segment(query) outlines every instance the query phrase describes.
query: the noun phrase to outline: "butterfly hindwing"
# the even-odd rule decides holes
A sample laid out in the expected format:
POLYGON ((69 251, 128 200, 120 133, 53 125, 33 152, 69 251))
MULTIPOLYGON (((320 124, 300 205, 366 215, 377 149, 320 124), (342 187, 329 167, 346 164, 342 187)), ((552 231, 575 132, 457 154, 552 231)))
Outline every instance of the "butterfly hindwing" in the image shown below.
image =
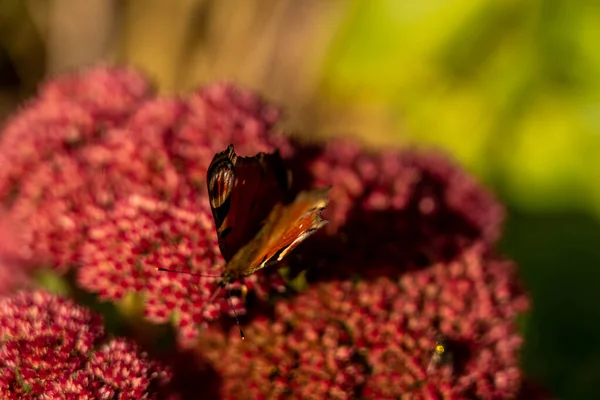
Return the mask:
POLYGON ((207 176, 207 184, 211 207, 217 231, 221 253, 226 261, 230 261, 242 247, 249 243, 260 229, 263 222, 276 205, 285 201, 288 190, 287 171, 278 152, 270 153, 260 153, 253 157, 241 157, 236 154, 232 144, 226 150, 215 155, 208 169, 207 176))
POLYGON ((288 205, 280 204, 275 205, 254 239, 239 250, 226 266, 227 272, 230 276, 239 277, 247 276, 264 267, 279 261, 304 240, 328 222, 321 217, 321 211, 328 205, 328 194, 329 188, 316 190, 300 192, 294 201, 288 205))

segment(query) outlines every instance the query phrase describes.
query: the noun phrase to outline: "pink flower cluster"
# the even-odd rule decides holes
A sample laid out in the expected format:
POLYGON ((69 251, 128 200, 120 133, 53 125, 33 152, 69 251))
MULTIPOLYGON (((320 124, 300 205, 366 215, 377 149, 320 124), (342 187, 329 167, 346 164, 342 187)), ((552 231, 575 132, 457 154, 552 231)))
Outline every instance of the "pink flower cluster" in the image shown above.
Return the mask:
POLYGON ((366 151, 356 142, 345 140, 333 140, 317 150, 300 148, 291 159, 295 174, 300 176, 312 187, 332 186, 330 193, 331 202, 323 214, 330 222, 326 228, 328 236, 323 235, 318 243, 311 243, 301 263, 320 265, 311 272, 322 278, 328 277, 337 278, 354 274, 376 276, 416 269, 440 261, 449 261, 478 241, 491 247, 499 236, 504 213, 503 207, 472 178, 439 154, 410 150, 391 150, 375 153, 366 151))
MULTIPOLYGON (((122 299, 126 294, 135 293, 145 297, 145 316, 154 323, 166 323, 175 314, 181 343, 193 343, 196 338, 198 327, 205 319, 214 319, 222 311, 229 312, 229 305, 225 297, 221 296, 207 307, 203 306, 216 288, 215 278, 157 271, 157 266, 172 270, 191 271, 218 277, 223 260, 219 253, 214 226, 210 210, 197 208, 192 211, 164 202, 138 196, 131 196, 128 200, 118 203, 105 221, 91 228, 87 233, 88 237, 81 250, 81 266, 78 271, 78 284, 87 290, 98 293, 101 299, 114 301, 122 299)), ((238 297, 231 297, 234 306, 240 306, 238 297)), ((245 284, 250 288, 255 280, 252 276, 245 284)), ((207 199, 203 204, 209 205, 207 199)))
POLYGON ((274 320, 263 318, 253 321, 246 330, 248 341, 240 342, 234 328, 228 336, 215 329, 209 330, 199 348, 213 363, 223 378, 224 398, 271 398, 290 393, 299 398, 397 398, 408 395, 412 398, 514 398, 519 392, 523 376, 517 361, 522 341, 514 322, 516 315, 527 309, 527 299, 515 284, 515 267, 513 263, 489 257, 482 245, 474 245, 455 261, 435 264, 394 281, 386 277, 354 282, 347 280, 317 283, 295 298, 276 304, 274 320), (436 341, 441 334, 447 339, 448 362, 429 368, 436 341))
MULTIPOLYGON (((525 385, 517 354, 523 341, 515 325, 515 316, 527 309, 527 298, 519 287, 514 264, 494 256, 494 245, 500 234, 504 210, 478 183, 441 155, 415 150, 367 152, 356 142, 335 140, 321 145, 302 145, 282 136, 275 127, 280 113, 254 94, 226 84, 212 85, 178 98, 156 98, 143 76, 129 69, 101 68, 54 79, 42 86, 38 96, 7 122, 0 137, 0 202, 3 206, 0 237, 12 237, 0 244, 0 273, 47 267, 60 273, 73 272, 75 285, 107 301, 118 302, 133 295, 142 305, 145 320, 157 324, 172 322, 181 344, 196 349, 204 372, 213 368, 220 378, 204 382, 227 398, 277 398, 290 395, 299 398, 396 398, 406 395, 418 398, 514 398, 525 385), (231 143, 241 156, 279 149, 293 173, 294 190, 332 186, 329 205, 323 215, 331 222, 287 257, 286 282, 274 267, 253 275, 244 282, 251 294, 246 298, 233 286, 231 302, 242 319, 247 340, 242 342, 237 331, 209 322, 233 313, 223 291, 211 305, 206 302, 216 287, 214 278, 156 271, 156 267, 218 277, 223 267, 206 191, 206 170, 213 156, 231 143), (446 338, 448 358, 434 363, 434 345, 440 336, 446 338), (297 295, 286 287, 303 271, 309 288, 297 295)), ((86 365, 124 364, 119 355, 132 353, 129 342, 116 341, 94 352, 86 365)), ((94 368, 94 380, 118 382, 117 371, 94 368)), ((45 341, 24 355, 23 363, 37 363, 45 341)), ((66 344, 57 342, 56 363, 72 364, 60 354, 66 344)), ((14 358, 20 342, 7 346, 14 358)), ((22 382, 22 375, 14 374, 11 382, 22 382)), ((57 340, 47 335, 35 340, 57 340)), ((79 326, 98 326, 86 321, 79 326)))
MULTIPOLYGON (((48 266, 60 272, 76 269, 78 283, 85 289, 99 294, 103 299, 117 301, 128 293, 140 293, 146 302, 146 314, 151 321, 164 322, 174 317, 183 341, 192 341, 204 317, 213 318, 220 312, 232 313, 223 293, 200 315, 203 304, 214 289, 213 280, 157 272, 155 268, 160 267, 219 276, 222 260, 216 248, 216 237, 205 189, 206 170, 214 154, 233 142, 238 153, 247 155, 287 147, 287 141, 272 129, 279 113, 252 94, 225 84, 206 87, 184 98, 153 98, 147 81, 133 70, 100 68, 76 75, 60 77, 43 85, 38 97, 5 124, 0 141, 0 200, 6 207, 4 222, 9 231, 19 232, 20 240, 2 254, 19 254, 22 266, 48 266)), ((274 281, 265 286, 267 291, 273 286, 281 288, 280 282, 274 281)), ((234 296, 233 301, 243 314, 243 304, 234 296)), ((252 289, 253 278, 246 283, 252 289)))
POLYGON ((68 300, 40 291, 20 292, 10 297, 0 297, 0 397, 4 399, 36 399, 40 398, 69 399, 130 399, 155 398, 161 388, 168 383, 171 374, 158 363, 151 361, 145 353, 140 351, 135 343, 125 339, 109 339, 105 333, 100 317, 68 300))

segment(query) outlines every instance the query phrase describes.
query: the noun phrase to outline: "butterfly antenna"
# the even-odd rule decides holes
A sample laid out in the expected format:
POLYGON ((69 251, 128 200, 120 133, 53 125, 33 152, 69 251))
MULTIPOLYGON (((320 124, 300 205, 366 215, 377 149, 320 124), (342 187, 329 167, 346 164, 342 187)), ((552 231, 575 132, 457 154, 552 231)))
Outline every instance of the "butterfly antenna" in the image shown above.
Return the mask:
POLYGON ((240 325, 239 319, 235 308, 232 301, 229 287, 228 285, 226 289, 227 291, 227 296, 229 303, 231 309, 233 310, 236 321, 240 334, 242 340, 245 340, 245 337, 240 325))
POLYGON ((156 268, 158 271, 171 272, 177 273, 191 275, 191 276, 210 277, 221 277, 218 275, 210 275, 195 273, 190 272, 186 271, 181 271, 168 269, 159 267, 160 268, 156 268))

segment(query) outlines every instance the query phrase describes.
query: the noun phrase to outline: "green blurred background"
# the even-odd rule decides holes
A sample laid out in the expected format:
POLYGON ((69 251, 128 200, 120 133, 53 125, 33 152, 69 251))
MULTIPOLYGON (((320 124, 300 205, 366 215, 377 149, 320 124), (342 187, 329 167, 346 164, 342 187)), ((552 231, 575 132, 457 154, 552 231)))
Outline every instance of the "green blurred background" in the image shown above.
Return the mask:
POLYGON ((285 129, 308 140, 337 135, 357 136, 373 147, 414 145, 442 148, 497 192, 509 210, 501 251, 518 261, 525 284, 531 292, 533 309, 524 319, 524 368, 531 377, 539 379, 560 399, 600 398, 600 275, 600 161, 600 34, 600 1, 534 0, 239 0, 86 0, 0 0, 0 119, 4 119, 48 75, 101 61, 134 64, 150 75, 162 93, 181 92, 210 81, 229 79, 259 91, 286 110, 285 129))

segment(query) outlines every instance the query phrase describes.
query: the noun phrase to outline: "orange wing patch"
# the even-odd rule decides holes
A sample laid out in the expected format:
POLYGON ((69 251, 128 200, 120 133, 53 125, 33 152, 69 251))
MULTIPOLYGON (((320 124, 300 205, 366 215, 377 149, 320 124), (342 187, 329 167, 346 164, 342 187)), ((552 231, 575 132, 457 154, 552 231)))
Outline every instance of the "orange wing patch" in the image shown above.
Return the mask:
POLYGON ((281 260, 292 250, 312 234, 328 222, 321 217, 321 211, 328 205, 328 192, 330 188, 301 192, 292 203, 287 205, 277 204, 272 210, 254 239, 239 250, 227 264, 225 268, 224 277, 235 280, 253 273, 258 270, 281 260))

